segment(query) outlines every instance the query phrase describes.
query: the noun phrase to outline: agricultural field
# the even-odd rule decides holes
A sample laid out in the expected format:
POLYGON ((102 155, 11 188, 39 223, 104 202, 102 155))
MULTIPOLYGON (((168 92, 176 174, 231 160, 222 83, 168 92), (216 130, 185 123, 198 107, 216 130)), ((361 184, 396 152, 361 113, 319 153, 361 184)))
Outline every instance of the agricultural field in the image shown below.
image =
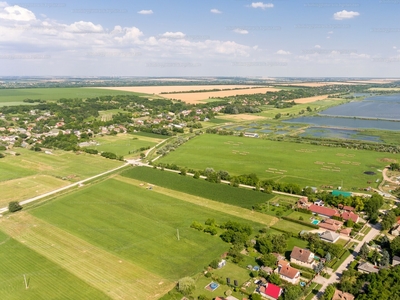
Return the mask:
POLYGON ((343 186, 343 189, 364 188, 383 177, 378 170, 387 165, 388 159, 397 159, 399 155, 388 153, 383 153, 364 150, 337 148, 287 142, 283 142, 233 136, 224 136, 209 134, 205 134, 192 139, 164 157, 159 162, 174 164, 179 166, 202 170, 208 167, 212 167, 216 170, 226 170, 232 175, 256 173, 259 178, 299 184, 301 186, 343 186), (376 173, 372 175, 364 174, 367 170, 376 173), (204 154, 208 152, 207 159, 204 159, 204 154))
POLYGON ((107 295, 96 289, 91 286, 50 260, 30 249, 23 244, 8 236, 0 231, 0 298, 13 300, 22 299, 94 299, 110 299, 107 295), (24 274, 26 278, 28 288, 26 289, 24 278, 24 274))
POLYGON ((229 220, 247 223, 256 229, 261 229, 262 225, 213 210, 168 196, 149 189, 142 188, 114 179, 110 179, 87 188, 83 188, 76 192, 40 206, 30 211, 34 216, 97 247, 167 280, 174 281, 184 276, 193 275, 202 270, 205 264, 218 257, 230 247, 217 236, 213 236, 190 228, 191 222, 196 221, 203 222, 208 218, 214 218, 219 224, 229 220), (179 241, 177 235, 179 229, 179 241))
POLYGON ((202 179, 195 179, 190 176, 182 176, 176 173, 164 171, 143 167, 136 168, 133 168, 123 172, 122 175, 129 178, 132 178, 163 187, 220 202, 249 209, 251 209, 254 205, 267 202, 275 196, 273 195, 241 188, 236 188, 223 184, 211 183, 202 179))
POLYGON ((132 94, 145 96, 146 94, 142 93, 138 93, 127 91, 119 91, 109 90, 98 88, 26 88, 22 89, 0 89, 0 106, 6 106, 25 104, 30 104, 22 102, 25 99, 30 99, 34 100, 39 99, 49 101, 54 101, 58 100, 62 98, 89 98, 93 97, 111 95, 111 96, 120 95, 132 95, 132 94))
POLYGON ((18 156, 7 155, 0 160, 0 188, 3 197, 0 200, 0 206, 3 207, 10 201, 18 201, 23 200, 28 197, 32 197, 62 187, 66 185, 98 174, 121 165, 121 162, 113 160, 106 159, 102 157, 83 153, 78 155, 71 152, 60 151, 56 150, 49 154, 35 152, 21 148, 17 151, 21 154, 18 156))
POLYGON ((115 153, 118 156, 124 156, 124 158, 131 156, 139 156, 139 149, 143 147, 152 147, 162 140, 157 138, 152 139, 148 137, 142 137, 129 134, 118 134, 114 136, 110 135, 99 137, 95 137, 93 140, 99 144, 95 146, 86 147, 90 149, 95 149, 102 153, 102 151, 115 153))

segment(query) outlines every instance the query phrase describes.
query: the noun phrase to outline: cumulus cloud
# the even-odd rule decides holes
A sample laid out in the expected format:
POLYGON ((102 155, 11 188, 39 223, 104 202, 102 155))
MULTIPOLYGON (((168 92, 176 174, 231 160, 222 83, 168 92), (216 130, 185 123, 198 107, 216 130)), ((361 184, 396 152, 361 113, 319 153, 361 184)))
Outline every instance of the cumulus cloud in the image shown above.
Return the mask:
POLYGON ((36 20, 35 14, 31 11, 25 8, 18 6, 19 5, 10 6, 5 2, 0 2, 0 19, 15 21, 32 21, 36 20))
POLYGON ((317 44, 317 45, 314 46, 314 48, 319 48, 317 49, 321 48, 321 46, 317 44))
POLYGON ((232 31, 239 34, 248 34, 249 32, 248 31, 244 29, 237 28, 232 31))
POLYGON ((216 9, 211 9, 210 12, 216 14, 221 14, 222 12, 220 10, 216 9))
POLYGON ((352 19, 353 18, 360 15, 360 13, 353 11, 341 10, 343 11, 341 11, 334 13, 333 18, 336 20, 352 19))
POLYGON ((281 55, 287 55, 292 54, 288 51, 283 50, 279 50, 275 53, 281 55))
POLYGON ((167 38, 183 39, 185 36, 185 34, 181 32, 166 32, 160 36, 167 38))
POLYGON ((115 37, 115 40, 119 42, 125 42, 130 43, 128 42, 138 43, 142 43, 140 40, 140 38, 143 34, 144 33, 137 28, 135 27, 127 27, 122 30, 123 34, 123 36, 121 37, 115 37))
POLYGON ((91 22, 79 21, 80 22, 75 22, 68 26, 66 26, 66 30, 67 32, 80 33, 100 33, 105 31, 101 25, 96 25, 91 22))
POLYGON ((150 15, 148 14, 153 14, 153 11, 151 10, 142 10, 137 12, 139 13, 137 14, 150 15))
POLYGON ((270 3, 257 2, 253 2, 250 6, 250 7, 255 8, 262 8, 260 9, 273 8, 274 6, 274 4, 270 3))

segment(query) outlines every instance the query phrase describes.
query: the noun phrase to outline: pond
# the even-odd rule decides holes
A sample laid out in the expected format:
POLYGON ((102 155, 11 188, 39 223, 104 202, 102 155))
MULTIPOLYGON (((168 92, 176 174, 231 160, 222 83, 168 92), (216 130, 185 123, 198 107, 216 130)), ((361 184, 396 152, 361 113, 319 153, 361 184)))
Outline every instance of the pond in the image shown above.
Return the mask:
POLYGON ((312 137, 333 138, 359 140, 365 141, 382 142, 380 138, 376 136, 362 135, 359 131, 355 130, 341 129, 334 128, 314 127, 306 128, 305 131, 298 136, 305 137, 312 137))

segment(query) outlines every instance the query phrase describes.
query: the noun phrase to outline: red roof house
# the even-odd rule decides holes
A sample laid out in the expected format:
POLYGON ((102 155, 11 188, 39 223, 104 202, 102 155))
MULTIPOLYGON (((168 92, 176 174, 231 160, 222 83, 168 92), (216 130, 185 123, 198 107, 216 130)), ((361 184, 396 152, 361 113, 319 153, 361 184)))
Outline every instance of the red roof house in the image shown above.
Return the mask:
POLYGON ((260 287, 260 294, 265 297, 270 299, 275 300, 279 298, 282 293, 282 289, 278 286, 275 285, 271 283, 267 283, 267 285, 265 286, 260 287))
POLYGON ((337 212, 335 209, 327 208, 329 207, 324 207, 313 204, 311 205, 310 205, 308 209, 314 213, 318 214, 319 215, 330 217, 334 216, 337 212))
POLYGON ((344 220, 346 220, 350 219, 354 222, 357 223, 359 219, 359 216, 356 214, 352 212, 343 212, 341 216, 344 220))

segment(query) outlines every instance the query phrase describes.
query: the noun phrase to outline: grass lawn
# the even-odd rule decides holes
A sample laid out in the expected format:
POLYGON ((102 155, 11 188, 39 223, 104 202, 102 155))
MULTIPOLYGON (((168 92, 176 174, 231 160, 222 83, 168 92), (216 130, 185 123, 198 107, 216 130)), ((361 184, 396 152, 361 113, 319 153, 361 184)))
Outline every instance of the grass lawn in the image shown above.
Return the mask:
POLYGON ((111 299, 105 294, 70 273, 58 265, 32 250, 21 243, 0 232, 0 299, 30 299, 34 300, 39 299, 111 299), (25 286, 23 275, 25 275, 28 282, 28 290, 25 286))
POLYGON ((286 220, 282 220, 284 219, 280 220, 275 224, 274 224, 272 228, 277 228, 284 231, 296 234, 303 230, 310 231, 308 230, 313 230, 316 228, 306 226, 304 225, 293 222, 286 220))
POLYGON ((58 150, 53 151, 52 155, 30 151, 19 147, 17 151, 22 155, 14 156, 8 155, 0 160, 0 188, 3 197, 0 200, 0 207, 5 205, 10 201, 18 201, 47 192, 74 182, 93 176, 121 165, 120 161, 106 159, 102 157, 83 153, 78 155, 74 153, 58 150))
POLYGON ((190 176, 183 176, 173 172, 163 171, 146 167, 137 167, 128 170, 122 173, 123 176, 140 180, 170 189, 177 190, 186 193, 237 206, 250 209, 254 205, 265 202, 275 197, 272 195, 243 188, 235 188, 225 184, 221 184, 211 183, 202 179, 195 179, 190 176))
POLYGON ((311 220, 310 218, 314 216, 311 214, 307 214, 302 212, 294 211, 292 213, 287 216, 288 217, 297 220, 299 220, 300 217, 302 217, 304 222, 309 222, 311 225, 311 220))
POLYGON ((310 293, 305 299, 305 300, 309 300, 313 299, 314 296, 317 295, 318 291, 321 289, 322 285, 320 284, 312 284, 312 289, 310 293))
POLYGON ((219 223, 231 220, 247 223, 252 226, 260 228, 261 226, 246 220, 212 210, 146 189, 134 186, 114 179, 110 179, 47 203, 33 210, 32 214, 54 225, 59 227, 96 246, 130 261, 168 280, 174 281, 184 276, 191 276, 202 270, 203 267, 229 249, 229 245, 225 243, 217 236, 213 236, 190 228, 190 224, 194 221, 204 222, 208 218, 214 218, 219 223), (179 229, 180 241, 177 240, 177 229, 179 229))
POLYGON ((95 149, 101 151, 111 152, 117 154, 117 156, 122 156, 126 157, 135 156, 139 156, 139 149, 143 147, 152 147, 158 144, 154 141, 152 142, 145 138, 137 137, 130 134, 117 134, 116 136, 112 136, 108 135, 109 136, 97 137, 93 139, 100 144, 97 146, 91 146, 86 148, 95 149))
POLYGON ((24 104, 28 104, 23 102, 24 99, 38 99, 50 101, 54 101, 58 100, 62 98, 90 98, 99 96, 114 95, 147 95, 145 94, 132 92, 111 90, 106 89, 88 88, 24 88, 22 89, 4 89, 0 90, 0 106, 7 105, 11 105, 10 103, 14 103, 13 105, 24 104))
POLYGON ((387 163, 384 158, 397 159, 395 154, 352 149, 336 148, 288 142, 283 142, 233 136, 224 136, 209 134, 203 134, 189 141, 171 153, 160 159, 160 162, 175 164, 179 166, 202 170, 208 167, 212 167, 216 170, 226 170, 232 175, 256 173, 261 179, 272 179, 279 181, 296 183, 302 186, 318 186, 325 185, 340 186, 343 182, 344 190, 349 190, 355 187, 365 187, 368 181, 375 180, 369 175, 364 174, 365 171, 377 171, 376 179, 382 177, 376 169, 382 169, 387 163), (209 154, 204 160, 205 152, 209 154))
POLYGON ((340 238, 339 239, 336 243, 336 244, 341 246, 344 247, 347 242, 347 240, 340 238))

